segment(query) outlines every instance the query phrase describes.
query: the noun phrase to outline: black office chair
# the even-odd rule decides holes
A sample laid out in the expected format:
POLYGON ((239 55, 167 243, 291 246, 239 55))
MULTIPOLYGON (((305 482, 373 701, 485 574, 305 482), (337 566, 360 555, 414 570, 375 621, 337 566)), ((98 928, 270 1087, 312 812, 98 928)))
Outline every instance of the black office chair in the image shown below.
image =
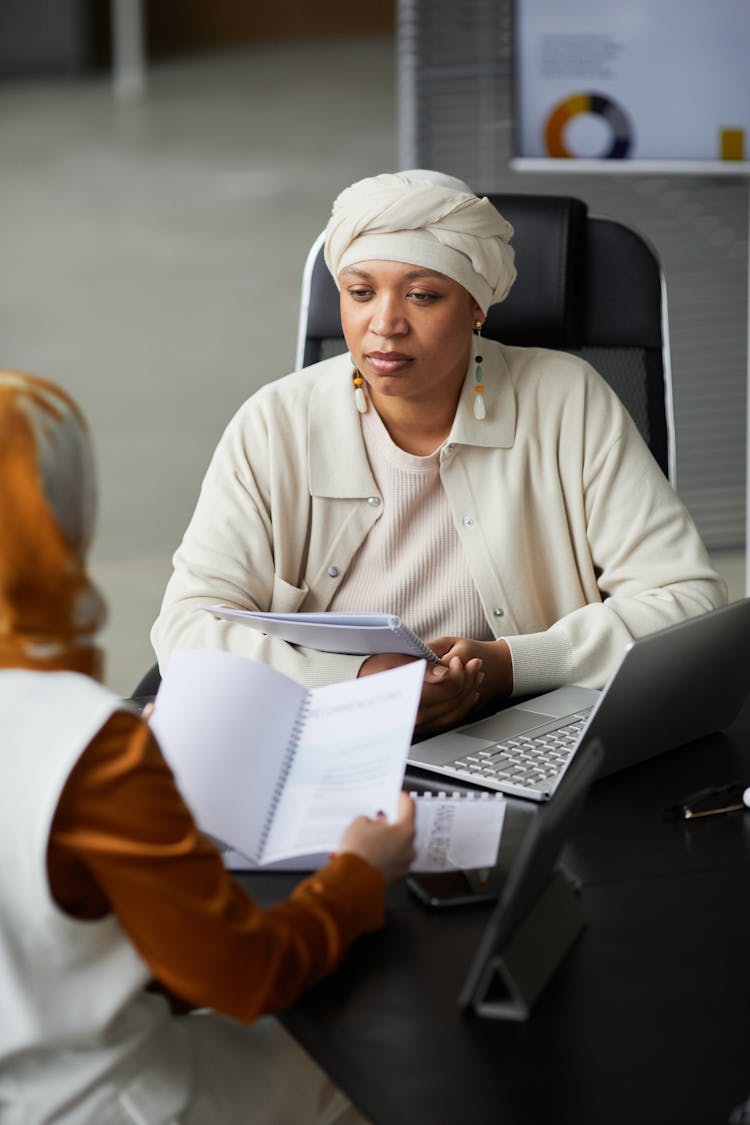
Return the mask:
POLYGON ((158 690, 161 680, 158 664, 155 663, 142 677, 129 698, 141 710, 145 704, 152 701, 158 690))
MULTIPOLYGON (((660 265, 653 249, 636 232, 621 223, 589 215, 586 203, 572 197, 541 195, 501 194, 488 196, 513 226, 518 276, 506 301, 491 308, 482 334, 510 345, 541 346, 571 352, 589 361, 613 388, 630 413, 666 477, 675 485, 674 427, 666 297, 660 265)), ((304 367, 344 349, 339 314, 338 292, 323 259, 323 234, 310 249, 304 272, 299 316, 296 368, 304 367)))

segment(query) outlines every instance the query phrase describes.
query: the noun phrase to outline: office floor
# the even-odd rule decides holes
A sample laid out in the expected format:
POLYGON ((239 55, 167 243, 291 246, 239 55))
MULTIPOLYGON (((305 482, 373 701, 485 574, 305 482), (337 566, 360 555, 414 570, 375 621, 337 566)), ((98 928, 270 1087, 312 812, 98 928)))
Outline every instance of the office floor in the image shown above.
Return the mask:
MULTIPOLYGON (((245 51, 152 65, 146 99, 132 104, 116 104, 106 74, 83 80, 5 83, 0 94, 0 235, 5 263, 0 280, 1 366, 29 370, 59 380, 79 399, 93 427, 100 482, 100 519, 93 557, 93 572, 111 607, 103 642, 108 650, 108 683, 127 695, 153 659, 147 635, 170 571, 170 557, 189 518, 212 447, 235 408, 261 384, 292 370, 300 278, 306 250, 325 223, 334 194, 356 178, 396 167, 395 55, 390 39, 311 44, 263 44, 245 51)), ((744 592, 744 558, 734 554, 715 559, 736 598, 744 592)))

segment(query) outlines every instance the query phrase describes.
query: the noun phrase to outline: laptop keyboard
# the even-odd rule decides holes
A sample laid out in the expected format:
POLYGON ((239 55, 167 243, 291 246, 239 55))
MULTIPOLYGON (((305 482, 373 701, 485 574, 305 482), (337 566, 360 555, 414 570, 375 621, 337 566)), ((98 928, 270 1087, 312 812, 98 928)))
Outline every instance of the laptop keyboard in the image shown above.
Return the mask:
POLYGON ((485 781, 500 783, 504 782, 522 787, 546 790, 551 779, 555 779, 564 769, 578 744, 581 732, 588 718, 588 711, 577 714, 561 726, 536 736, 518 736, 504 740, 470 755, 464 755, 450 764, 450 768, 461 771, 478 783, 485 781))

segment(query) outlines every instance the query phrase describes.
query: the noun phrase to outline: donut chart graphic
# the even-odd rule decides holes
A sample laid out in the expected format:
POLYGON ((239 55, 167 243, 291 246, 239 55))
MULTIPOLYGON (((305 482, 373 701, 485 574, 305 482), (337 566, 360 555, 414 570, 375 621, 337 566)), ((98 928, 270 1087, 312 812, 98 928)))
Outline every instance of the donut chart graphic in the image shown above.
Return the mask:
POLYGON ((621 159, 627 157, 632 144, 632 132, 629 120, 622 108, 615 102, 606 96, 592 92, 581 92, 568 97, 554 106, 547 118, 545 129, 545 141, 547 152, 550 157, 575 158, 576 154, 568 149, 563 138, 568 121, 580 114, 592 114, 603 118, 609 128, 611 135, 611 142, 608 150, 600 155, 605 159, 621 159))

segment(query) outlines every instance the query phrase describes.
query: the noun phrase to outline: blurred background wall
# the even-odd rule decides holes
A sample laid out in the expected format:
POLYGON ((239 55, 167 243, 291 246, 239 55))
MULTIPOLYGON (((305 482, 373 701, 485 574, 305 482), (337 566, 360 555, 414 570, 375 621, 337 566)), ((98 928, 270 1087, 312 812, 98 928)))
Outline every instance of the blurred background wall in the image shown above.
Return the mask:
MULTIPOLYGON (((138 8, 145 35, 144 45, 150 62, 186 53, 199 53, 243 46, 267 40, 318 39, 393 33, 395 23, 395 0, 381 0, 371 5, 356 5, 344 0, 315 0, 314 4, 303 0, 191 0, 124 0, 124 7, 138 8)), ((120 0, 0 0, 0 75, 24 75, 82 74, 110 64, 112 55, 111 34, 120 0)))

